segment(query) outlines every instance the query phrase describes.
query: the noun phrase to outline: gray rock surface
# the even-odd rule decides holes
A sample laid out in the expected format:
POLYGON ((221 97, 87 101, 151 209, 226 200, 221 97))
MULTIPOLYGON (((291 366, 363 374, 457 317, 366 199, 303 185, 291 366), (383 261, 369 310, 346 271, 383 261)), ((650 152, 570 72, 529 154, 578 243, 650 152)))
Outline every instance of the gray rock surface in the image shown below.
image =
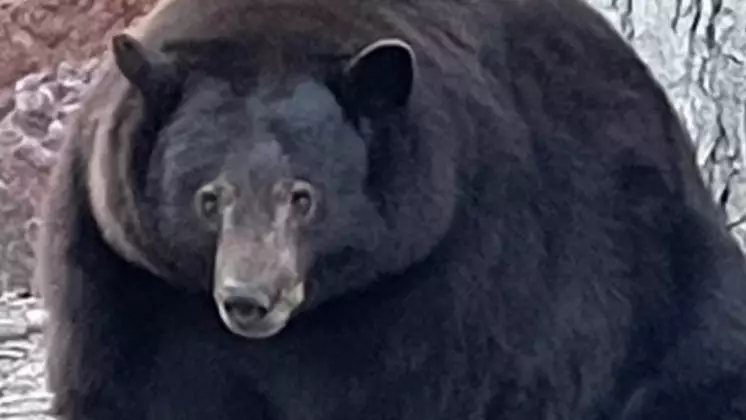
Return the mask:
POLYGON ((4 95, 0 95, 0 222, 3 227, 0 234, 0 290, 15 289, 21 287, 27 287, 34 263, 34 255, 32 245, 38 225, 37 215, 41 196, 61 142, 65 123, 71 113, 76 110, 98 60, 92 59, 83 68, 75 68, 63 61, 54 71, 33 73, 22 78, 4 95))
POLYGON ((39 299, 12 293, 0 294, 0 419, 27 420, 53 420, 47 413, 52 396, 46 389, 44 381, 44 370, 43 359, 45 355, 42 336, 38 331, 44 321, 38 318, 40 311, 39 299))
MULTIPOLYGON (((713 195, 727 210, 734 234, 746 246, 746 147, 746 0, 588 0, 606 16, 640 53, 664 86, 693 136, 700 166, 713 195)), ((45 352, 38 331, 43 319, 36 298, 22 296, 11 291, 27 287, 34 260, 31 244, 38 226, 35 213, 68 116, 75 110, 96 65, 95 59, 79 70, 63 63, 51 72, 30 74, 18 81, 13 89, 0 93, 0 257, 0 290, 7 290, 0 297, 0 419, 31 420, 50 419, 44 415, 50 396, 44 390, 42 360, 45 352)))

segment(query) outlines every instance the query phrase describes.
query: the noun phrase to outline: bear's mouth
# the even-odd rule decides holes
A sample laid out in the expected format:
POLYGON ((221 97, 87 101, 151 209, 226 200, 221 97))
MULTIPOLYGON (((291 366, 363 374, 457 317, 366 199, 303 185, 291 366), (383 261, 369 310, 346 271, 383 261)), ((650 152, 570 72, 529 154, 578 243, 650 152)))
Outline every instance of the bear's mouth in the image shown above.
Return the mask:
POLYGON ((274 302, 264 301, 260 302, 243 299, 215 298, 221 320, 232 333, 248 339, 260 339, 272 337, 280 332, 288 323, 293 313, 305 299, 305 283, 301 281, 288 288, 281 291, 274 302))

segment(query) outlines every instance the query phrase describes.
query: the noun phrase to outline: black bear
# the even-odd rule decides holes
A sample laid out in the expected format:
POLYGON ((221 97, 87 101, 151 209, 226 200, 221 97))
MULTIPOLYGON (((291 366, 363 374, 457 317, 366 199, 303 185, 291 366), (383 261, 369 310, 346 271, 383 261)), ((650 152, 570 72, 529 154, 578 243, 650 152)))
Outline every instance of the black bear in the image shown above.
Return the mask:
POLYGON ((63 420, 275 420, 746 419, 746 282, 744 258, 698 174, 690 142, 666 96, 636 54, 599 14, 578 0, 164 0, 134 30, 113 38, 111 52, 63 148, 47 200, 38 274, 51 319, 48 331, 48 385, 55 395, 54 412, 63 420))

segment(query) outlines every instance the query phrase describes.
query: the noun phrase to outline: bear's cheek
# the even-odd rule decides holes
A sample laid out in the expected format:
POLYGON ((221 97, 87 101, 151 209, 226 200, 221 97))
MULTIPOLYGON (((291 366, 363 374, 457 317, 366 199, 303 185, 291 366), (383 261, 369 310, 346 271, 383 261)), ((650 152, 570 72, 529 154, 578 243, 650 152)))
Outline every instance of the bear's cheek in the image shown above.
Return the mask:
POLYGON ((379 241, 386 228, 385 222, 377 205, 361 191, 354 191, 334 197, 329 197, 325 200, 322 218, 308 229, 307 239, 301 239, 301 245, 307 241, 311 256, 335 254, 344 251, 345 249, 366 250, 379 241))
POLYGON ((201 288, 210 288, 212 284, 217 246, 217 235, 196 222, 184 224, 175 229, 168 229, 167 234, 162 234, 163 249, 163 257, 176 269, 186 282, 193 284, 199 284, 201 288))

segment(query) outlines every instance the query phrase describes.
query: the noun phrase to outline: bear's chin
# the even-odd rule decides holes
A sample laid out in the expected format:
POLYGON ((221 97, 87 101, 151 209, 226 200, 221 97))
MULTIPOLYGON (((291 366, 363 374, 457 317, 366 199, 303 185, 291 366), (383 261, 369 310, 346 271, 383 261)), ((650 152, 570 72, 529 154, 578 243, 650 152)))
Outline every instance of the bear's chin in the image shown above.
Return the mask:
POLYGON ((259 320, 244 324, 237 322, 226 313, 223 305, 217 305, 221 320, 228 330, 232 333, 240 337, 250 339, 262 339, 269 338, 276 335, 283 330, 290 320, 295 309, 304 301, 305 289, 304 282, 300 282, 293 288, 282 294, 281 298, 267 314, 259 320))

